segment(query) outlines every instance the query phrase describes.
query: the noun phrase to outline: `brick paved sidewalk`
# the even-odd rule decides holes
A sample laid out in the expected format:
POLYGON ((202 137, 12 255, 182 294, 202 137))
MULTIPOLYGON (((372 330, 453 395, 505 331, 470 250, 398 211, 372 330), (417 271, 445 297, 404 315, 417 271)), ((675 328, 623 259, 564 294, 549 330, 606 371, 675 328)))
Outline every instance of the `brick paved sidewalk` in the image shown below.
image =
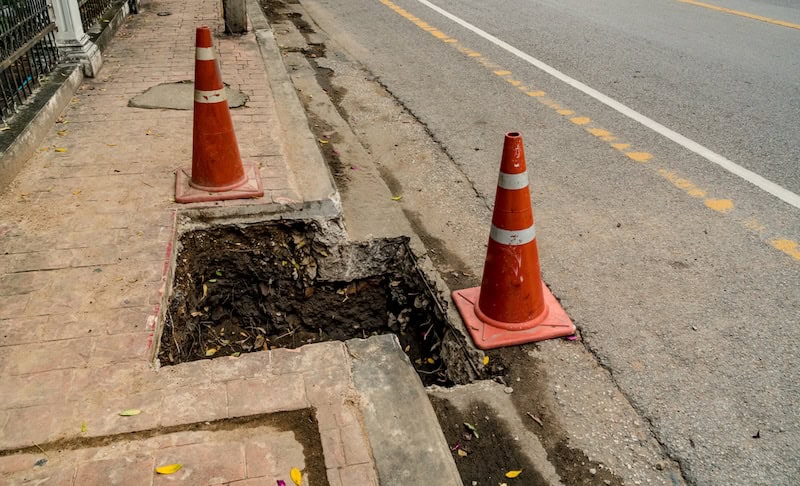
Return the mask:
POLYGON ((208 24, 214 30, 224 81, 250 96, 246 107, 231 111, 243 159, 260 163, 266 197, 221 205, 277 205, 301 199, 285 156, 272 93, 254 36, 224 38, 216 1, 207 0, 165 0, 145 4, 140 14, 129 17, 104 55, 105 65, 96 79, 86 80, 37 153, 0 199, 0 485, 47 479, 46 484, 159 484, 168 479, 184 480, 187 484, 275 484, 276 479, 288 480, 289 467, 305 468, 303 438, 282 427, 254 422, 248 426, 195 430, 191 426, 231 418, 313 407, 321 437, 325 474, 332 485, 376 484, 370 450, 355 406, 349 360, 342 343, 317 344, 298 351, 279 350, 153 370, 153 333, 164 284, 166 255, 171 251, 177 206, 173 201, 175 168, 190 165, 192 112, 130 108, 127 100, 156 84, 193 79, 195 27, 208 24), (173 476, 157 477, 152 468, 165 462, 182 462, 185 467, 173 476), (141 408, 141 415, 120 418, 119 410, 141 408))

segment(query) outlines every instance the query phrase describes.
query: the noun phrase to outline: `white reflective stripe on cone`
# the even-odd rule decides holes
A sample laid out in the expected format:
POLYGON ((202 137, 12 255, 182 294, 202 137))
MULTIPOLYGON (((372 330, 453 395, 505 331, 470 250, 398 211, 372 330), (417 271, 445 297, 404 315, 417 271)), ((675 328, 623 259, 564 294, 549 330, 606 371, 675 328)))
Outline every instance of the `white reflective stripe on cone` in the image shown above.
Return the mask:
POLYGON ((216 55, 215 51, 213 47, 196 47, 196 60, 203 61, 214 60, 216 59, 216 55))
POLYGON ((502 229, 492 225, 490 233, 490 238, 497 243, 509 246, 518 246, 530 243, 535 239, 535 226, 533 225, 527 229, 510 231, 502 229))
POLYGON ((224 87, 223 89, 207 91, 199 90, 194 90, 194 100, 199 103, 216 103, 226 101, 226 95, 224 87))
POLYGON ((508 190, 516 190, 528 187, 529 184, 527 172, 516 174, 511 174, 500 172, 498 180, 498 187, 508 190))

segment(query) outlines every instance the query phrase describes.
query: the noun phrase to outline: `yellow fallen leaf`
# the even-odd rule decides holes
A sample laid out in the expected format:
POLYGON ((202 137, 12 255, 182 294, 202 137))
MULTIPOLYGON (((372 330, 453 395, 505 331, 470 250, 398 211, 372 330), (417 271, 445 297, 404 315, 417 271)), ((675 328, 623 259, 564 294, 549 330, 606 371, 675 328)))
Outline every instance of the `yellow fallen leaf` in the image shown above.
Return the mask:
POLYGON ((513 470, 505 473, 505 476, 508 478, 515 478, 519 476, 522 472, 522 470, 513 470))
POLYGON ((469 454, 467 452, 462 449, 458 449, 457 454, 461 457, 465 457, 469 454))
POLYGON ((65 129, 63 130, 57 131, 57 135, 60 136, 65 136, 68 132, 69 131, 65 129))
POLYGON ((146 135, 151 135, 152 133, 152 132, 149 128, 146 132, 146 135))
POLYGON ((182 464, 176 464, 165 465, 156 468, 155 471, 159 474, 163 475, 167 475, 172 474, 178 471, 182 468, 182 464))
POLYGON ((319 139, 319 142, 322 144, 328 144, 329 142, 327 140, 319 139))
POLYGON ((142 411, 138 409, 127 409, 122 411, 118 414, 121 416, 132 416, 139 415, 142 411))
POLYGON ((483 358, 483 362, 484 366, 488 365, 490 358, 488 356, 484 356, 483 358))
POLYGON ((55 148, 54 151, 59 153, 63 153, 68 151, 68 149, 66 148, 62 148, 58 147, 60 148, 55 148))
POLYGON ((87 424, 84 420, 81 425, 81 433, 86 433, 88 428, 87 429, 87 424))
POLYGON ((219 350, 216 348, 208 348, 205 353, 205 356, 209 357, 214 355, 219 350))
POLYGON ((116 144, 109 144, 111 143, 107 144, 107 146, 112 147, 114 147, 118 145, 116 144))
POLYGON ((292 468, 290 472, 290 476, 293 482, 298 486, 302 486, 302 473, 296 468, 292 468))
POLYGON ((402 196, 395 196, 391 198, 393 201, 400 201, 402 198, 402 196))
POLYGON ((4 127, 0 127, 0 131, 5 131, 10 130, 11 127, 7 126, 2 126, 4 127))
POLYGON ((82 191, 80 190, 75 190, 74 192, 73 190, 73 195, 77 196, 81 194, 82 191))
POLYGON ((427 358, 427 360, 426 360, 428 364, 434 364, 435 362, 436 361, 432 358, 427 358))

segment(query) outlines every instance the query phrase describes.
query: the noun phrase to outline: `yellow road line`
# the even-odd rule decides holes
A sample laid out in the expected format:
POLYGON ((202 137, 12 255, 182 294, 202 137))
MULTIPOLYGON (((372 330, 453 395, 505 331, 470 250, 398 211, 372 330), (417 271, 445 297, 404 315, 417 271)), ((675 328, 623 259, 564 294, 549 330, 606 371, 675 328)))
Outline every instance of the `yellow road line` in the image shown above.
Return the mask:
MULTIPOLYGON (((492 62, 480 53, 465 46, 457 40, 418 18, 395 4, 390 0, 379 0, 380 2, 433 36, 481 64, 491 73, 504 80, 526 95, 533 98, 562 116, 570 116, 569 121, 574 124, 585 127, 586 132, 607 143, 611 147, 621 152, 630 159, 639 162, 641 166, 650 166, 660 176, 668 181, 675 187, 683 191, 690 197, 700 199, 707 208, 719 213, 732 213, 736 209, 733 200, 729 199, 709 197, 707 191, 697 186, 689 178, 682 177, 675 172, 650 162, 655 156, 649 152, 630 150, 631 144, 618 141, 618 137, 608 130, 595 126, 590 118, 578 115, 572 110, 565 108, 558 102, 548 97, 546 92, 526 85, 511 76, 512 72, 492 62)), ((789 256, 795 260, 800 262, 800 242, 768 234, 766 227, 754 219, 743 222, 737 221, 741 225, 754 233, 771 247, 789 256)), ((687 3, 706 5, 692 0, 677 0, 687 3)))
POLYGON ((726 8, 693 0, 678 0, 679 2, 722 12, 747 18, 786 27, 800 30, 800 24, 796 24, 780 20, 749 13, 726 8))

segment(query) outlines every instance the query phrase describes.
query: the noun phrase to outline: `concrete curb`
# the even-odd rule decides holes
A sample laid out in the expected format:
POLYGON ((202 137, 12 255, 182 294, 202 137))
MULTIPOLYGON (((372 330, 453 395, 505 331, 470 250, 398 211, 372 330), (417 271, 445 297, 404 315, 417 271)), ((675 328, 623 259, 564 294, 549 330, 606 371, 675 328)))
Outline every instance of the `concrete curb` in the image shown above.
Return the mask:
POLYGON ((248 0, 247 7, 248 17, 253 28, 274 97, 282 101, 276 104, 276 111, 285 135, 283 146, 291 171, 294 175, 304 201, 319 201, 319 215, 333 218, 341 216, 341 205, 339 192, 336 188, 333 177, 321 153, 311 132, 304 108, 297 95, 284 65, 278 46, 264 14, 257 0, 248 0))
POLYGON ((419 377, 401 348, 396 335, 380 335, 365 340, 355 339, 347 341, 346 345, 352 360, 353 382, 361 398, 360 405, 372 452, 381 485, 393 485, 404 486, 414 484, 463 485, 434 411, 429 401, 419 377))

